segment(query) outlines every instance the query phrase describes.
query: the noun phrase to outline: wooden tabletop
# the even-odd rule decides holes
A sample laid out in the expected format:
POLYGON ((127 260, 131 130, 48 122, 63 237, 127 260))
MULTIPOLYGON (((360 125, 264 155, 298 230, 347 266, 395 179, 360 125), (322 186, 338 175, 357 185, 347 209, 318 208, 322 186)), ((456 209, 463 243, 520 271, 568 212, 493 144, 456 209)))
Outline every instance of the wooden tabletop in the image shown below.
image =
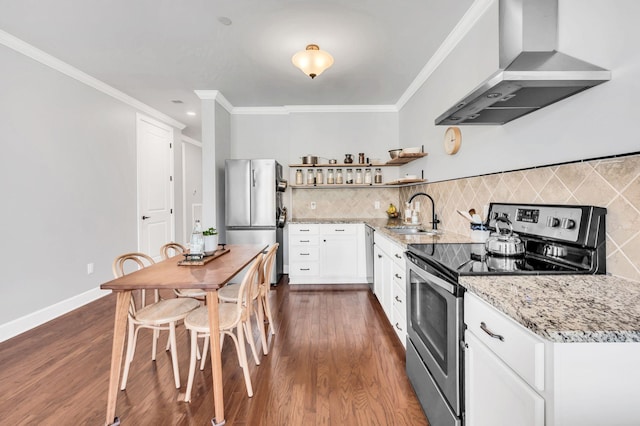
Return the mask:
POLYGON ((184 259, 183 255, 179 255, 105 283, 100 286, 101 289, 110 289, 116 291, 122 291, 147 288, 148 289, 196 289, 213 290, 222 287, 244 268, 260 253, 266 249, 267 245, 241 245, 226 245, 230 252, 201 266, 179 266, 178 261, 184 259))

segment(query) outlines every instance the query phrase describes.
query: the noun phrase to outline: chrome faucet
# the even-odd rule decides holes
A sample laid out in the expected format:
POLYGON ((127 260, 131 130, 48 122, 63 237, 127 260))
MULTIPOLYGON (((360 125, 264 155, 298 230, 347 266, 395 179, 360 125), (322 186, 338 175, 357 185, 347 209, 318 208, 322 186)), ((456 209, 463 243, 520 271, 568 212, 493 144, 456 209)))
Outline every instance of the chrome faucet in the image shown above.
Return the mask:
POLYGON ((423 195, 421 196, 426 196, 431 201, 432 209, 432 228, 433 230, 437 230, 437 224, 440 222, 437 216, 435 209, 435 203, 433 199, 430 195, 427 194, 422 192, 419 192, 414 194, 410 197, 408 202, 410 203, 418 196, 423 195))

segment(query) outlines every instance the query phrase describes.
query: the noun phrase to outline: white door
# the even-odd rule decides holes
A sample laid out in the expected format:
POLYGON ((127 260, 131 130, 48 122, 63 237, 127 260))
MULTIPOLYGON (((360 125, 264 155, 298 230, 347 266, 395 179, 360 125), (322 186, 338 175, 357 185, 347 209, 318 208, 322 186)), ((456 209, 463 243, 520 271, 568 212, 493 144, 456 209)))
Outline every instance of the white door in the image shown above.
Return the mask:
POLYGON ((173 188, 173 128, 138 114, 137 121, 137 158, 138 180, 139 250, 151 256, 156 260, 160 259, 160 246, 174 239, 173 188))

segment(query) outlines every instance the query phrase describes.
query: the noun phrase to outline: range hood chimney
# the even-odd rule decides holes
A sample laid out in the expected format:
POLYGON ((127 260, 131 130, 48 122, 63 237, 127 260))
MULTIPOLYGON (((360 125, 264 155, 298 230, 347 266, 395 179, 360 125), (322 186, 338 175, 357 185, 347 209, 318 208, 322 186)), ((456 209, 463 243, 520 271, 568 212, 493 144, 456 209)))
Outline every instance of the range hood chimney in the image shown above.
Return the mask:
POLYGON ((435 120, 435 125, 501 125, 611 79, 611 72, 557 51, 558 11, 558 0, 499 0, 499 70, 478 87, 435 120))

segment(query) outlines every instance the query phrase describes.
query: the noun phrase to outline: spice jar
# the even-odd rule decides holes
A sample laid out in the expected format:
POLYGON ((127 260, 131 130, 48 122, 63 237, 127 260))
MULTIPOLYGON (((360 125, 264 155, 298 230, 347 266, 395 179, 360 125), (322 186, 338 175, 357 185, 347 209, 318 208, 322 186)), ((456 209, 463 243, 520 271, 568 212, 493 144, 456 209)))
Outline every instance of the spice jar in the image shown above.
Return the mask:
POLYGON ((327 178, 327 184, 334 184, 334 173, 333 169, 328 169, 327 178))
POLYGON ((346 174, 346 184, 352 184, 354 183, 353 174, 353 170, 351 169, 347 169, 346 174))
POLYGON ((359 162, 360 164, 364 164, 365 162, 365 154, 363 153, 359 153, 359 162))
POLYGON ((336 178, 335 180, 336 184, 343 184, 343 176, 342 169, 337 169, 336 172, 336 178))
POLYGON ((303 174, 301 169, 297 169, 296 172, 295 179, 296 185, 303 185, 303 174))
POLYGON ((358 184, 363 184, 363 178, 362 169, 358 168, 357 170, 356 168, 355 183, 358 184))
POLYGON ((307 185, 312 185, 315 183, 315 179, 313 170, 311 169, 310 168, 307 172, 307 185))
POLYGON ((375 171, 375 175, 374 180, 375 184, 382 184, 383 181, 382 176, 381 168, 376 168, 375 171))
POLYGON ((323 170, 322 169, 318 169, 316 173, 316 184, 323 184, 324 182, 323 170))
POLYGON ((371 169, 366 169, 364 175, 364 183, 370 185, 372 182, 372 176, 371 169))

